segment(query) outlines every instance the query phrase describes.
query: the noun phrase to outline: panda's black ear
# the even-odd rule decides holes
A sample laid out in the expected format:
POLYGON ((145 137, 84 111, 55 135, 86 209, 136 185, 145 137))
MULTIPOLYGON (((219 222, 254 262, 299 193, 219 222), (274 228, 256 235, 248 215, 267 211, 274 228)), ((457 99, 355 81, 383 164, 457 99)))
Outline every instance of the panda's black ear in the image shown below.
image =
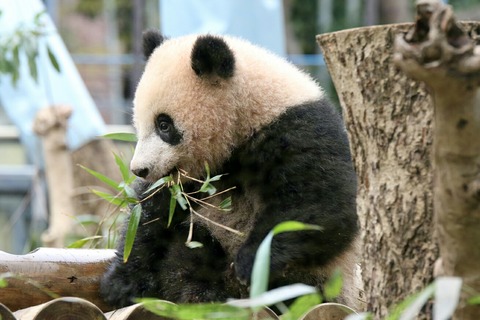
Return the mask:
POLYGON ((207 75, 217 75, 225 79, 233 76, 235 65, 235 58, 233 53, 226 43, 221 37, 208 35, 198 37, 193 47, 191 55, 191 67, 198 76, 207 75))
POLYGON ((164 38, 160 33, 158 30, 150 29, 143 32, 143 53, 146 60, 148 60, 148 59, 154 50, 163 43, 164 39, 164 38))

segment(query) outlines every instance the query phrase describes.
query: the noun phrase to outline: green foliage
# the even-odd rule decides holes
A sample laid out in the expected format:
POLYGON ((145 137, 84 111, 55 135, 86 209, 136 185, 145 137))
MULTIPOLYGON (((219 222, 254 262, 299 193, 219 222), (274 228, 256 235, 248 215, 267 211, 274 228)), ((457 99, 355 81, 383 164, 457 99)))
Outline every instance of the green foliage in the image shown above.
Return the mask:
POLYGON ((109 133, 111 134, 106 134, 102 136, 104 138, 114 140, 129 142, 136 142, 137 140, 137 138, 135 134, 133 133, 109 133))
MULTIPOLYGON (((126 0, 116 0, 114 5, 115 9, 116 20, 118 24, 117 29, 118 27, 119 35, 120 39, 124 45, 126 53, 132 50, 132 28, 133 24, 132 15, 134 1, 126 0)), ((104 9, 104 1, 94 0, 80 0, 77 4, 76 10, 81 14, 91 19, 93 19, 101 15, 104 9)))
POLYGON ((188 304, 178 305, 165 301, 154 299, 138 299, 137 302, 142 303, 145 308, 154 314, 165 317, 184 320, 203 319, 246 320, 250 319, 250 312, 245 309, 225 304, 214 303, 202 304, 188 304))
POLYGON ((86 237, 78 240, 74 242, 67 246, 67 248, 81 248, 83 247, 90 241, 101 239, 102 239, 102 236, 89 236, 91 237, 86 237))
MULTIPOLYGON (((208 220, 208 218, 202 216, 195 211, 191 206, 191 202, 212 206, 206 200, 229 190, 216 194, 217 190, 211 183, 220 180, 222 175, 210 177, 209 165, 205 164, 206 178, 204 181, 189 177, 187 173, 178 169, 178 178, 175 182, 172 176, 163 177, 151 185, 144 193, 146 200, 165 187, 169 189, 171 195, 167 225, 169 227, 173 218, 177 204, 184 210, 190 210, 191 213, 208 220), (193 181, 201 184, 200 190, 190 193, 186 193, 181 182, 180 177, 184 177, 193 181), (202 199, 195 198, 194 194, 208 193, 209 197, 202 199)), ((129 222, 126 234, 123 256, 124 262, 127 262, 132 250, 141 216, 141 202, 137 200, 138 196, 130 185, 135 180, 135 176, 131 174, 127 163, 118 155, 114 153, 115 161, 121 173, 122 181, 118 182, 94 170, 81 166, 80 167, 108 186, 117 191, 115 194, 94 189, 90 190, 95 194, 120 209, 132 206, 129 222)), ((129 134, 119 134, 115 133, 103 137, 126 141, 131 141, 136 140, 129 134)), ((229 211, 231 208, 231 197, 228 197, 220 203, 220 206, 215 208, 222 211, 229 211)), ((70 246, 80 247, 88 243, 92 240, 96 240, 99 238, 95 236, 77 240, 70 246)), ((192 240, 193 235, 191 231, 186 243, 187 246, 192 249, 202 247, 201 243, 192 240)), ((217 223, 220 226, 239 234, 239 232, 217 223)))
POLYGON ((6 279, 0 275, 0 288, 3 288, 7 287, 8 283, 6 279))
POLYGON ((468 299, 467 303, 473 305, 480 305, 480 295, 475 295, 477 296, 472 297, 469 299, 468 299))
MULTIPOLYGON (((295 284, 267 291, 265 283, 268 283, 269 272, 264 270, 269 270, 270 256, 270 244, 274 236, 284 232, 311 230, 320 231, 321 227, 302 223, 295 221, 288 221, 279 224, 272 229, 260 246, 255 259, 252 277, 251 286, 257 288, 252 290, 250 299, 240 300, 233 300, 225 304, 206 304, 176 305, 169 302, 155 299, 140 299, 136 301, 143 303, 146 309, 160 316, 178 319, 251 319, 252 315, 259 311, 259 307, 275 304, 280 309, 285 311, 281 318, 283 320, 296 320, 314 306, 322 302, 322 297, 317 291, 315 287, 299 284, 295 284), (293 303, 289 309, 280 302, 289 300, 297 298, 293 303)), ((327 283, 325 287, 327 291, 331 292, 331 298, 335 298, 334 294, 339 294, 339 285, 341 286, 341 275, 336 273, 332 279, 327 283)))
MULTIPOLYGON (((431 284, 421 291, 408 297, 392 308, 386 319, 389 320, 410 320, 417 319, 419 312, 429 300, 434 299, 435 303, 433 307, 433 319, 450 319, 458 305, 461 292, 466 289, 462 287, 462 279, 457 277, 439 277, 431 284)), ((363 313, 362 314, 352 315, 348 316, 345 320, 363 320, 374 319, 371 313, 363 313)), ((471 298, 475 299, 476 297, 471 298)))
POLYGON ((313 294, 308 294, 300 297, 295 300, 290 307, 287 312, 283 314, 280 318, 283 320, 295 320, 300 319, 302 315, 303 315, 309 310, 313 307, 321 303, 322 303, 322 297, 317 293, 311 293, 313 294))
POLYGON ((291 6, 291 12, 290 12, 292 27, 295 34, 302 48, 303 53, 308 54, 313 54, 317 52, 317 45, 314 40, 315 35, 318 33, 317 26, 317 0, 293 0, 291 6))
POLYGON ((341 270, 337 269, 331 277, 329 278, 324 287, 324 294, 326 299, 331 301, 332 300, 340 295, 342 290, 343 284, 343 279, 342 275, 341 270))
MULTIPOLYGON (((19 79, 20 75, 21 56, 24 55, 27 60, 30 76, 38 83, 38 71, 37 58, 39 53, 43 48, 40 44, 40 39, 48 34, 48 31, 42 22, 41 17, 46 12, 42 11, 34 15, 33 26, 19 25, 13 33, 8 35, 4 35, 0 40, 0 74, 10 75, 12 83, 15 87, 19 79)), ((60 67, 58 62, 50 47, 45 43, 45 48, 51 64, 56 71, 60 73, 60 67)))
POLYGON ((103 182, 109 186, 119 191, 122 189, 119 187, 119 183, 111 179, 100 173, 86 167, 82 165, 79 165, 80 167, 92 175, 96 178, 103 182))
POLYGON ((123 255, 123 259, 124 263, 126 263, 131 252, 133 247, 134 241, 140 220, 141 214, 141 208, 140 204, 136 204, 132 209, 129 221, 126 235, 125 239, 125 243, 123 255))
POLYGON ((118 236, 118 222, 124 219, 127 206, 134 206, 138 203, 137 196, 130 184, 134 181, 135 177, 128 169, 128 164, 122 157, 114 153, 113 155, 118 168, 121 174, 122 180, 118 182, 94 170, 84 167, 86 166, 78 165, 84 170, 112 189, 114 193, 91 188, 91 192, 100 198, 107 201, 113 205, 114 210, 113 215, 108 215, 100 221, 98 217, 90 215, 76 217, 77 223, 85 228, 97 225, 97 228, 93 235, 75 241, 69 245, 76 248, 84 247, 88 244, 90 246, 112 248, 118 236))

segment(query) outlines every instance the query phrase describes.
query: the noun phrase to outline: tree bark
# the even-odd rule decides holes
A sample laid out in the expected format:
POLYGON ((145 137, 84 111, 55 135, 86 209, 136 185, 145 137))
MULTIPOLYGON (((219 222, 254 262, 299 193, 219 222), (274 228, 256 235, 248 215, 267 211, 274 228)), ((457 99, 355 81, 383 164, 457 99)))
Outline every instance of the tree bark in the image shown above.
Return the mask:
POLYGON ((480 89, 480 46, 476 46, 474 39, 454 20, 452 8, 437 1, 417 1, 417 20, 414 28, 406 34, 397 38, 395 61, 408 75, 426 83, 431 90, 435 106, 435 122, 433 156, 434 170, 434 202, 437 231, 444 272, 447 275, 462 277, 464 284, 461 300, 453 319, 478 319, 480 312, 480 305, 470 305, 466 302, 470 295, 480 293, 480 89))
POLYGON ((438 256, 438 250, 434 240, 432 185, 430 155, 432 140, 432 113, 431 102, 424 85, 410 79, 396 69, 392 60, 393 39, 398 32, 408 29, 408 25, 388 25, 347 30, 317 36, 342 106, 344 119, 348 130, 354 163, 359 181, 357 207, 360 220, 363 255, 362 262, 362 272, 367 310, 373 312, 376 318, 385 319, 390 307, 426 286, 433 278, 433 266, 438 256))

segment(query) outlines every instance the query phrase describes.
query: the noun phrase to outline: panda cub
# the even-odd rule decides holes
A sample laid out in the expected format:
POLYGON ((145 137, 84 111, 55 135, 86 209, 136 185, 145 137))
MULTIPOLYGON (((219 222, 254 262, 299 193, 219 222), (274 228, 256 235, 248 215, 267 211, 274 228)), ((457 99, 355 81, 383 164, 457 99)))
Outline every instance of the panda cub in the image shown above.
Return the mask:
MULTIPOLYGON (((229 36, 197 35, 166 39, 156 31, 146 31, 144 35, 144 53, 147 63, 135 94, 133 122, 139 139, 130 165, 132 172, 139 177, 134 188, 142 201, 142 215, 132 252, 127 263, 123 263, 124 235, 118 246, 118 256, 111 264, 101 280, 101 294, 114 308, 129 305, 135 297, 156 297, 178 303, 224 301, 228 298, 244 298, 248 296, 248 287, 257 248, 271 229, 280 222, 293 220, 320 226, 322 231, 289 232, 275 236, 272 243, 270 289, 294 283, 303 283, 320 288, 337 267, 343 272, 344 289, 337 301, 356 306, 355 276, 358 224, 356 212, 356 177, 352 164, 346 132, 339 114, 326 99, 322 90, 310 77, 283 59, 246 41, 229 36), (172 223, 167 227, 171 194, 167 188, 149 196, 142 194, 154 181, 171 174, 176 178, 179 168, 195 179, 205 179, 205 162, 209 165, 212 175, 225 174, 215 185, 218 190, 235 187, 232 191, 211 198, 212 205, 217 205, 228 196, 232 197, 232 211, 224 212, 212 207, 192 205, 201 218, 177 207, 172 223), (191 218, 194 226, 193 240, 201 242, 203 247, 190 250, 185 244, 189 231, 191 218), (243 235, 232 233, 219 224, 240 231, 243 235)), ((183 177, 182 181, 185 191, 199 189, 199 184, 183 177)))

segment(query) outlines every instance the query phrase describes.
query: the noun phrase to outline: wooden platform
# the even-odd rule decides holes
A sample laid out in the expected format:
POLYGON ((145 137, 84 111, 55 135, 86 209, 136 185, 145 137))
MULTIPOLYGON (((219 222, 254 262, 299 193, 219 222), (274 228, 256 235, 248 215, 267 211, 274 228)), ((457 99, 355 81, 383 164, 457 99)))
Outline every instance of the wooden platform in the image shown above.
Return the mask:
MULTIPOLYGON (((0 279, 6 279, 6 286, 0 288, 0 320, 48 320, 81 319, 103 320, 168 319, 156 315, 146 310, 139 304, 116 310, 112 310, 101 298, 99 294, 99 281, 109 262, 115 255, 115 250, 41 248, 25 255, 13 255, 0 251, 0 279)), ((300 320, 340 320, 355 311, 343 305, 332 303, 325 303, 317 306, 304 315, 300 320)), ((280 319, 270 309, 266 309, 255 319, 280 319)))

